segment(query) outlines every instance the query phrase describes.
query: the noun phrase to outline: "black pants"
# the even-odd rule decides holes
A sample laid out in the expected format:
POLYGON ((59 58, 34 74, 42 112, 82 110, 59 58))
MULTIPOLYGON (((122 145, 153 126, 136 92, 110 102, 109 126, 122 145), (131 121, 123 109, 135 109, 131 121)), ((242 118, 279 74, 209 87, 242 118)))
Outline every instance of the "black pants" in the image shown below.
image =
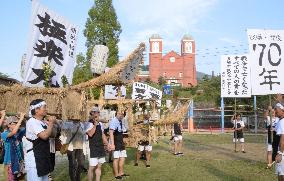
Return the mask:
POLYGON ((80 177, 82 170, 82 169, 84 165, 84 159, 83 150, 81 149, 75 149, 72 151, 68 151, 67 154, 69 162, 69 172, 70 180, 73 181, 80 181, 80 177))
POLYGON ((55 153, 50 153, 50 157, 51 161, 52 170, 54 170, 55 164, 55 153))

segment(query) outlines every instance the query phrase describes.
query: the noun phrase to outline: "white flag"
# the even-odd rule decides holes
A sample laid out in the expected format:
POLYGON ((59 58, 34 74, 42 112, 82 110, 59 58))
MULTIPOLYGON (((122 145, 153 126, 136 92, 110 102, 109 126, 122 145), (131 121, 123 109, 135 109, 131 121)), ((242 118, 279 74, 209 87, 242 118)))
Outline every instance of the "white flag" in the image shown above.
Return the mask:
POLYGON ((283 54, 284 46, 284 30, 271 30, 251 29, 247 29, 248 36, 249 48, 251 56, 251 69, 252 91, 252 95, 262 95, 284 93, 284 52, 283 54))
POLYGON ((75 50, 78 32, 78 27, 70 23, 62 17, 58 15, 52 11, 38 3, 38 1, 32 1, 32 16, 29 43, 27 54, 27 61, 25 65, 24 78, 23 85, 30 86, 43 86, 44 79, 43 66, 50 65, 52 70, 51 75, 51 80, 52 86, 62 86, 61 78, 65 75, 70 85, 72 83, 73 73, 75 62, 75 50))
POLYGON ((250 70, 250 59, 248 55, 222 55, 221 58, 221 97, 251 97, 251 89, 250 70))

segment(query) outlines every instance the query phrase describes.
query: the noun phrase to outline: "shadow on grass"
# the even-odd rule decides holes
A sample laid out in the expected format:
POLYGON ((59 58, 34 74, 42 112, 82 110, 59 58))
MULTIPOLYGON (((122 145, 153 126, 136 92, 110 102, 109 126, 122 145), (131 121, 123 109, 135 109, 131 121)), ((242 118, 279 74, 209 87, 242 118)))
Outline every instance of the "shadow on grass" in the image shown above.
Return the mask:
POLYGON ((212 165, 213 164, 208 163, 204 166, 203 166, 207 171, 209 173, 219 178, 218 179, 218 180, 222 180, 226 181, 230 180, 231 181, 243 181, 245 180, 241 178, 233 175, 232 174, 228 174, 212 165))

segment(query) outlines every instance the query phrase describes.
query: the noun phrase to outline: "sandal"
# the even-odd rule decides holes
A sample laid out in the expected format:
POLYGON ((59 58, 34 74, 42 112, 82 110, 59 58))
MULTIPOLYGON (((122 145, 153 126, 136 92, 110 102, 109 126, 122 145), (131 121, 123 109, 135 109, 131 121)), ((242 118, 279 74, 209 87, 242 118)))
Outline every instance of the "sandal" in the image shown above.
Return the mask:
POLYGON ((114 178, 117 180, 122 180, 122 176, 118 176, 114 178))
POLYGON ((129 177, 131 175, 126 174, 122 174, 121 177, 129 177))

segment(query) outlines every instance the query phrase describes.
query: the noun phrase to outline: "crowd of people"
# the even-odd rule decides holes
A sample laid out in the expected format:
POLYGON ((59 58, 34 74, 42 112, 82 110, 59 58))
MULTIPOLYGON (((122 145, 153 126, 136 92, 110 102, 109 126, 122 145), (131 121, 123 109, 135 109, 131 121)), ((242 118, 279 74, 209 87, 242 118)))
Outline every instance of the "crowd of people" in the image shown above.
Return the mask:
MULTIPOLYGON (((284 161, 283 157, 284 153, 284 108, 282 95, 278 94, 275 99, 276 101, 274 108, 270 105, 264 114, 264 120, 267 131, 267 164, 266 168, 269 169, 275 164, 275 173, 278 177, 278 181, 284 181, 284 161)), ((241 114, 237 113, 230 119, 233 124, 233 128, 234 132, 233 137, 233 141, 235 144, 238 140, 240 142, 241 152, 246 153, 244 146, 244 142, 245 143, 243 130, 245 127, 244 121, 241 118, 241 114)), ((237 153, 237 149, 235 145, 235 150, 237 153)))
MULTIPOLYGON (((6 180, 11 181, 17 180, 40 181, 48 181, 52 180, 51 174, 54 170, 55 164, 56 151, 60 151, 62 154, 66 153, 69 164, 69 176, 71 181, 79 181, 81 177, 81 172, 87 172, 88 180, 101 180, 102 171, 102 167, 105 162, 112 162, 114 178, 120 180, 129 176, 124 169, 125 159, 128 157, 123 138, 127 132, 127 124, 125 120, 126 115, 125 111, 116 111, 115 117, 106 122, 100 119, 100 109, 96 104, 89 112, 89 120, 82 122, 77 120, 59 121, 56 117, 47 115, 47 106, 45 101, 41 99, 31 101, 28 116, 21 112, 15 116, 6 116, 5 109, 0 112, 1 139, 0 160, 4 167, 4 173, 6 180), (85 169, 85 160, 88 160, 89 167, 85 169)), ((280 100, 273 107, 270 105, 265 113, 265 121, 268 132, 267 141, 267 169, 271 168, 274 163, 279 180, 284 181, 284 161, 282 157, 284 154, 284 107, 280 100)), ((134 166, 138 166, 139 160, 144 158, 146 167, 150 169, 150 164, 152 148, 150 137, 150 129, 153 123, 150 119, 150 115, 144 115, 144 120, 136 123, 144 126, 141 130, 142 136, 138 143, 135 158, 134 166)), ((233 143, 240 142, 240 148, 241 152, 246 153, 244 143, 244 134, 243 130, 245 126, 240 114, 236 113, 231 119, 234 131, 233 138, 233 143)), ((182 124, 176 122, 172 127, 173 155, 179 156, 183 155, 182 148, 183 144, 182 129, 182 124)))
MULTIPOLYGON (((81 172, 87 172, 88 180, 91 181, 95 178, 97 181, 101 180, 101 169, 103 164, 107 161, 106 156, 113 165, 114 178, 120 180, 129 176, 124 170, 124 166, 127 155, 125 144, 123 140, 128 128, 125 118, 126 114, 125 111, 117 111, 114 117, 107 123, 100 119, 100 109, 97 104, 90 110, 89 114, 90 119, 84 122, 76 120, 61 121, 56 119, 56 117, 47 115, 47 106, 45 101, 41 99, 36 99, 31 102, 28 117, 23 112, 14 116, 6 116, 5 110, 0 111, 1 117, 0 121, 1 131, 1 144, 3 148, 0 154, 3 159, 5 179, 9 181, 19 180, 38 181, 48 181, 52 180, 51 174, 54 170, 55 164, 56 151, 60 151, 63 155, 66 153, 69 164, 69 176, 71 181, 79 181, 81 177, 81 172), (85 160, 88 160, 89 167, 85 169, 85 160)), ((135 158, 140 159, 142 152, 146 150, 146 167, 150 167, 150 159, 152 148, 149 141, 145 146, 140 140, 136 154, 140 156, 135 158)), ((142 124, 150 126, 150 120, 144 120, 142 124)), ((146 115, 144 118, 148 119, 151 117, 146 115)), ((148 137, 149 132, 145 135, 148 137)))

